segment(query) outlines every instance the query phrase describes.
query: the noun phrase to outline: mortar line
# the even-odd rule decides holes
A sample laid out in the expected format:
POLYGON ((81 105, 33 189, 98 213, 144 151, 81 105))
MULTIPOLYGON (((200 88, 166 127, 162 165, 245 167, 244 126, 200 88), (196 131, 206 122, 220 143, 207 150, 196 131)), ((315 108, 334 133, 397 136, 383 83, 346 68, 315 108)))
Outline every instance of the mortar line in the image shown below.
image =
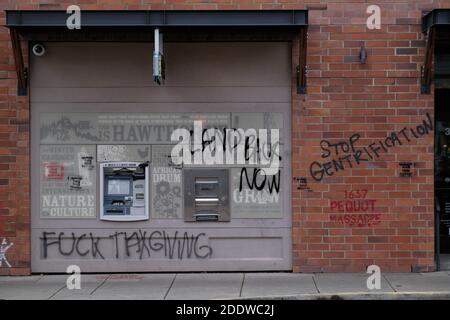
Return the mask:
POLYGON ((239 293, 239 297, 242 297, 243 285, 244 287, 245 277, 246 273, 243 273, 243 278, 241 284, 240 292, 239 293))
POLYGON ((174 283, 177 276, 177 274, 175 274, 170 285, 165 294, 163 298, 163 300, 166 300, 167 296, 171 289, 174 283))
POLYGON ((312 278, 313 282, 317 291, 317 293, 321 293, 318 286, 316 282, 315 275, 314 273, 312 276, 312 278))
POLYGON ((104 284, 111 276, 111 274, 109 274, 97 287, 93 289, 89 295, 91 295, 97 291, 100 287, 104 285, 104 284))

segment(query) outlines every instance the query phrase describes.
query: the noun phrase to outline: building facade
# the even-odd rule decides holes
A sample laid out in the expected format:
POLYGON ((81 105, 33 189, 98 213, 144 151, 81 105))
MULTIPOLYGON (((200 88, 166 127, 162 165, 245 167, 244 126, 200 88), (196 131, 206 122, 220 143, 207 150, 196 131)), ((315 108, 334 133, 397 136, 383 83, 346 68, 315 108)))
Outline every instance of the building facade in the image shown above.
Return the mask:
POLYGON ((84 272, 183 271, 232 271, 361 272, 374 263, 387 272, 434 272, 450 247, 445 211, 446 125, 446 53, 444 32, 433 41, 424 28, 424 15, 435 9, 450 8, 450 1, 374 1, 214 0, 208 1, 134 0, 32 1, 18 0, 1 3, 0 174, 0 238, 3 257, 0 275, 25 275, 34 272, 65 272, 68 265, 78 264, 84 272), (125 29, 87 31, 82 35, 42 28, 35 32, 6 21, 8 9, 19 13, 64 10, 71 4, 80 5, 82 24, 85 10, 126 12, 199 11, 217 12, 254 10, 305 13, 306 20, 297 29, 211 30, 168 31, 164 46, 165 84, 155 84, 152 77, 153 29, 130 37, 125 29), (279 134, 279 163, 275 174, 262 176, 257 164, 173 164, 170 158, 175 142, 170 136, 179 127, 194 131, 195 120, 206 128, 272 130, 279 134), (427 58, 436 47, 434 78, 427 94, 423 79, 432 68, 427 68, 427 58), (381 28, 369 28, 370 5, 380 6, 381 28), (25 92, 17 72, 19 58, 15 39, 19 39, 26 76, 25 92), (138 193, 144 200, 119 211, 116 197, 128 195, 138 201, 138 193), (44 44, 45 55, 32 53, 34 44, 44 44), (145 192, 137 192, 141 182, 145 192), (306 91, 300 88, 306 78, 306 91))

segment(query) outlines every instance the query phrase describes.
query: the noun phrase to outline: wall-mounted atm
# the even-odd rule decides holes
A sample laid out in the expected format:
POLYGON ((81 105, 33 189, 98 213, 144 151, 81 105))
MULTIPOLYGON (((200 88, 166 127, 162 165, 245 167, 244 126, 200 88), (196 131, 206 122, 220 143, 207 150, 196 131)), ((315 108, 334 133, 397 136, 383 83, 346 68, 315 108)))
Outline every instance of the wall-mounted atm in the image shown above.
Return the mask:
POLYGON ((148 163, 130 162, 109 162, 100 164, 100 220, 119 221, 132 221, 147 220, 149 216, 149 172, 148 163))
POLYGON ((185 191, 184 196, 185 221, 190 222, 198 222, 202 221, 207 222, 225 222, 230 221, 229 188, 229 171, 225 169, 185 169, 183 178, 185 191))

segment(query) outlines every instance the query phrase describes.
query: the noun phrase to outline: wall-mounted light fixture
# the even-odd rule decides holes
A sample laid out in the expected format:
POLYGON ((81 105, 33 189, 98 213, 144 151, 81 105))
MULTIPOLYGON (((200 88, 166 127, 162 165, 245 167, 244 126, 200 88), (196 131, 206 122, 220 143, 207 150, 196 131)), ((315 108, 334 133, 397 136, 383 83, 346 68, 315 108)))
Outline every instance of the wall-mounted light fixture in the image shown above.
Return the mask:
POLYGON ((363 46, 362 46, 360 51, 359 58, 361 64, 366 64, 367 60, 367 49, 363 46))
POLYGON ((160 33, 158 28, 157 27, 154 31, 154 40, 153 63, 153 78, 155 82, 159 85, 163 84, 165 79, 165 69, 163 51, 163 35, 160 33))

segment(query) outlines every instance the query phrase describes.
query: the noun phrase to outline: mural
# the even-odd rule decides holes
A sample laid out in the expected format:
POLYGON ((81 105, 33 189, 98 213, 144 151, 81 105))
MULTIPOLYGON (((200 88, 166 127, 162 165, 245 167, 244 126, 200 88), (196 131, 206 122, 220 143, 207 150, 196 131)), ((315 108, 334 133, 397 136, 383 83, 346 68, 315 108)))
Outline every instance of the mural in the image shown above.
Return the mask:
POLYGON ((172 166, 171 167, 170 160, 171 145, 167 145, 165 146, 152 146, 151 189, 151 215, 153 218, 166 219, 182 219, 182 170, 172 166))
POLYGON ((46 145, 40 147, 41 171, 41 182, 40 186, 41 198, 41 218, 95 218, 96 170, 95 146, 85 145, 46 145))
POLYGON ((231 169, 231 210, 234 218, 281 218, 283 213, 282 197, 280 197, 281 187, 281 170, 275 175, 261 175, 260 168, 237 168, 231 169))
POLYGON ((230 116, 226 113, 210 113, 206 114, 186 113, 63 113, 42 113, 41 118, 40 130, 41 144, 48 144, 70 143, 99 144, 115 143, 124 144, 158 144, 171 143, 170 136, 175 129, 182 128, 192 128, 195 119, 203 121, 205 127, 209 127, 222 128, 229 127, 230 121, 230 116))
POLYGON ((151 146, 147 145, 119 145, 97 145, 97 161, 116 161, 121 162, 128 161, 145 162, 150 160, 151 156, 151 146))
POLYGON ((183 196, 182 169, 185 164, 175 165, 170 153, 179 141, 172 141, 171 136, 175 129, 187 129, 187 136, 195 136, 194 122, 201 123, 200 137, 203 151, 211 151, 215 145, 223 147, 224 151, 242 151, 237 146, 245 137, 244 151, 246 162, 261 158, 261 163, 257 162, 251 165, 231 163, 217 163, 210 166, 230 168, 231 215, 236 218, 283 218, 283 204, 280 197, 282 172, 282 143, 283 113, 209 113, 205 114, 187 113, 42 113, 40 119, 40 134, 41 182, 40 186, 42 218, 96 218, 97 194, 97 162, 110 161, 150 161, 150 219, 183 219, 183 196), (226 129, 235 130, 253 130, 267 132, 267 137, 246 137, 237 136, 237 141, 220 140, 221 135, 208 136, 207 129, 215 129, 218 134, 226 129), (273 130, 263 129, 276 129, 277 148, 272 147, 273 130), (264 176, 262 169, 268 172, 268 168, 273 166, 273 173, 264 176))

